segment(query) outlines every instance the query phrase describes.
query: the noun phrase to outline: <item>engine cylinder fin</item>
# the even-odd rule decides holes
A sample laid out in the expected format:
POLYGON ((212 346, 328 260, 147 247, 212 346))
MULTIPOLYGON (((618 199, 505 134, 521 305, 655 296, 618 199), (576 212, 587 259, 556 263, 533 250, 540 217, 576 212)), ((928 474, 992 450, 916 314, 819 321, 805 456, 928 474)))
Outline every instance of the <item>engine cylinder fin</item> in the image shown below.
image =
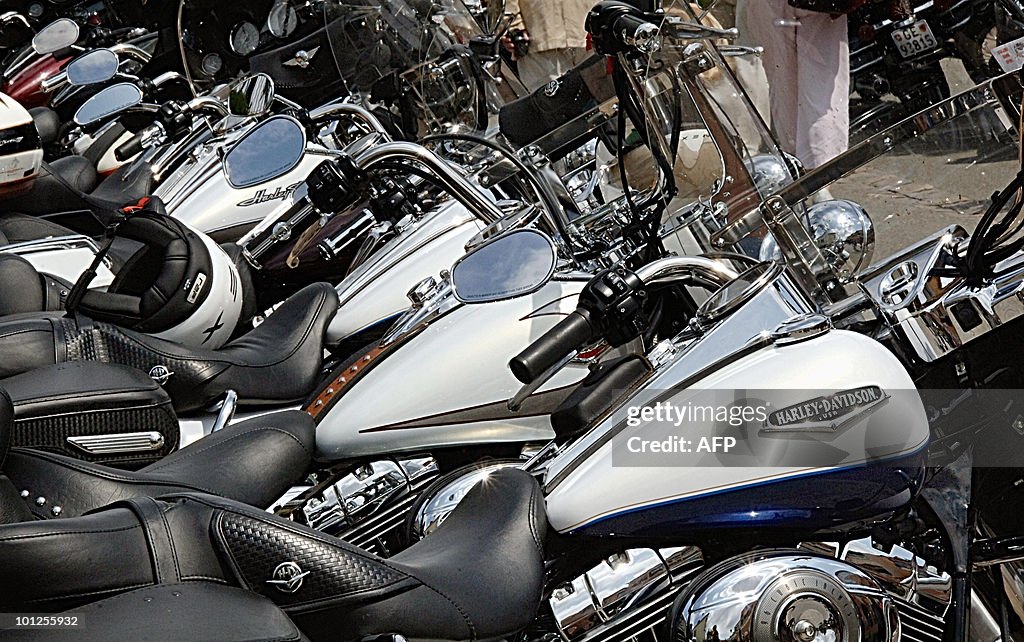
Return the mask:
POLYGON ((943 638, 943 630, 944 622, 942 618, 932 614, 920 607, 898 598, 893 598, 900 616, 901 632, 901 640, 908 642, 940 642, 943 638))

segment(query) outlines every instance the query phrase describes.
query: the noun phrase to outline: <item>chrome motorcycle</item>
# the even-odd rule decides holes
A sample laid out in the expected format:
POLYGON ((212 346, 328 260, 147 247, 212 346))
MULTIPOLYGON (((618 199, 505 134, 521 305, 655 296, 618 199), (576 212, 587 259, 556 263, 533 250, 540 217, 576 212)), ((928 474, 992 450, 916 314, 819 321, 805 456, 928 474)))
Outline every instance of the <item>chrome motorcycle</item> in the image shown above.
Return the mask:
MULTIPOLYGON (((879 134, 737 215, 710 235, 714 247, 728 248, 754 237, 778 254, 778 262, 753 262, 704 301, 679 332, 653 336, 638 353, 597 367, 550 417, 557 436, 528 461, 476 467, 439 481, 422 493, 406 525, 414 539, 436 527, 465 491, 503 467, 522 466, 540 479, 553 532, 546 546, 546 606, 522 638, 722 640, 937 640, 1014 639, 1020 630, 1018 523, 993 496, 1015 503, 1020 467, 1012 425, 1020 410, 1017 327, 1021 310, 1020 167, 995 145, 983 145, 961 170, 1004 185, 987 205, 973 234, 949 224, 872 264, 864 225, 847 209, 826 244, 816 241, 801 204, 822 188, 854 190, 896 154, 971 122, 972 111, 993 108, 1012 112, 1015 100, 999 102, 998 79, 944 102, 879 134), (677 422, 658 411, 707 407, 715 410, 677 422), (762 403, 764 415, 733 413, 762 403)), ((508 363, 527 390, 557 373, 575 356, 599 341, 623 346, 650 333, 652 302, 712 271, 695 257, 665 257, 634 268, 624 262, 597 275, 584 289, 576 309, 508 363)), ((702 49, 673 47, 680 26, 658 14, 644 15, 626 3, 603 2, 590 15, 590 30, 600 51, 615 54, 642 94, 649 69, 701 70, 702 49)), ((502 283, 474 269, 468 283, 487 293, 502 283)))

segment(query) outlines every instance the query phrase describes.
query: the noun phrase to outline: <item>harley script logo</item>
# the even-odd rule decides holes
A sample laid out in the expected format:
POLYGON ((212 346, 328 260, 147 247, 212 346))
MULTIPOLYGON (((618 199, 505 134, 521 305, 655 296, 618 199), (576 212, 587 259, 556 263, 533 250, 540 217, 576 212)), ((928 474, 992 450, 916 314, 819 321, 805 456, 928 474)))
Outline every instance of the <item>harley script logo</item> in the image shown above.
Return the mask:
POLYGON ((276 200, 282 200, 288 197, 301 183, 296 183, 286 187, 277 187, 273 192, 268 193, 266 189, 259 189, 252 198, 245 200, 236 204, 237 207, 246 207, 260 204, 276 200))
POLYGON ((818 397, 805 402, 784 408, 769 414, 763 431, 771 432, 776 431, 823 430, 834 431, 857 411, 865 411, 871 409, 887 400, 887 396, 878 386, 869 386, 860 388, 842 391, 830 395, 818 397))

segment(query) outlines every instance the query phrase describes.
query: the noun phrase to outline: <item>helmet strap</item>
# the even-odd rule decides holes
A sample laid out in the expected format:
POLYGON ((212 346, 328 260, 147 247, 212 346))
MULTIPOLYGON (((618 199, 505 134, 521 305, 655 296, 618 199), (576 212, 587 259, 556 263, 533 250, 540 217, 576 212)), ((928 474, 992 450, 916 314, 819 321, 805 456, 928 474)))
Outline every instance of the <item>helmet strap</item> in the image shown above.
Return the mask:
POLYGON ((96 277, 100 266, 106 257, 110 250, 120 224, 136 213, 145 209, 151 199, 144 197, 134 204, 126 206, 117 211, 105 231, 103 243, 97 251, 90 265, 78 278, 68 295, 65 306, 66 316, 75 319, 76 323, 81 326, 81 319, 77 312, 79 306, 89 286, 96 277))

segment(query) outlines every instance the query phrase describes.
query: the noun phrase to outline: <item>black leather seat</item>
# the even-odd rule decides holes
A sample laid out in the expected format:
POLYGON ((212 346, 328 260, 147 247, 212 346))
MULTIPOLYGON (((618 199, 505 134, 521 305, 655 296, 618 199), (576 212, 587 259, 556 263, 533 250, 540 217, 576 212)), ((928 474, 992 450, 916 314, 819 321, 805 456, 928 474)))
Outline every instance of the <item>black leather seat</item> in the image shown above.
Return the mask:
POLYGON ((215 351, 190 348, 104 323, 86 321, 80 325, 78 321, 64 317, 11 319, 0 324, 0 378, 67 361, 93 360, 125 365, 148 372, 156 366, 163 366, 172 374, 164 385, 178 412, 200 410, 219 399, 229 388, 237 392, 241 403, 289 403, 299 401, 309 394, 320 377, 326 328, 338 310, 337 292, 327 283, 308 285, 284 302, 263 324, 215 351))
POLYGON ((62 309, 65 300, 72 287, 67 281, 51 275, 39 273, 29 261, 19 255, 7 253, 0 255, 0 316, 4 316, 41 311, 53 311, 62 309))
POLYGON ((76 234, 73 230, 48 220, 35 216, 13 212, 2 212, 0 216, 0 245, 12 244, 43 239, 51 237, 57 237, 68 236, 76 234))
POLYGON ((151 585, 215 582, 242 587, 267 597, 287 613, 310 639, 358 640, 372 634, 397 633, 412 639, 488 640, 510 635, 526 627, 532 620, 543 592, 543 539, 547 528, 539 485, 522 470, 503 469, 472 490, 439 529, 398 556, 384 560, 329 536, 243 505, 208 495, 189 494, 159 499, 139 498, 75 519, 1 526, 0 536, 0 610, 31 612, 68 610, 93 601, 151 585))
MULTIPOLYGON (((39 173, 30 190, 25 193, 3 201, 4 211, 33 215, 85 209, 108 209, 108 203, 101 203, 89 194, 98 187, 99 178, 95 163, 81 156, 68 156, 49 163, 43 163, 39 173)), ((117 194, 111 211, 134 199, 122 198, 117 194)))
POLYGON ((298 411, 278 412, 233 424, 165 457, 156 463, 136 471, 120 470, 44 451, 8 447, 14 418, 12 404, 6 392, 0 389, 0 468, 9 480, 6 492, 0 488, 0 518, 9 521, 55 517, 54 508, 59 506, 58 517, 73 517, 117 501, 133 497, 192 491, 216 494, 265 508, 305 474, 311 462, 315 446, 315 427, 309 414, 298 411))
POLYGON ((135 642, 191 642, 197 640, 271 640, 283 642, 308 640, 285 613, 266 598, 241 589, 203 582, 158 585, 126 592, 78 608, 66 615, 77 618, 78 626, 64 629, 31 630, 27 629, 3 630, 0 636, 9 641, 36 640, 59 640, 90 641, 131 640, 135 642))

